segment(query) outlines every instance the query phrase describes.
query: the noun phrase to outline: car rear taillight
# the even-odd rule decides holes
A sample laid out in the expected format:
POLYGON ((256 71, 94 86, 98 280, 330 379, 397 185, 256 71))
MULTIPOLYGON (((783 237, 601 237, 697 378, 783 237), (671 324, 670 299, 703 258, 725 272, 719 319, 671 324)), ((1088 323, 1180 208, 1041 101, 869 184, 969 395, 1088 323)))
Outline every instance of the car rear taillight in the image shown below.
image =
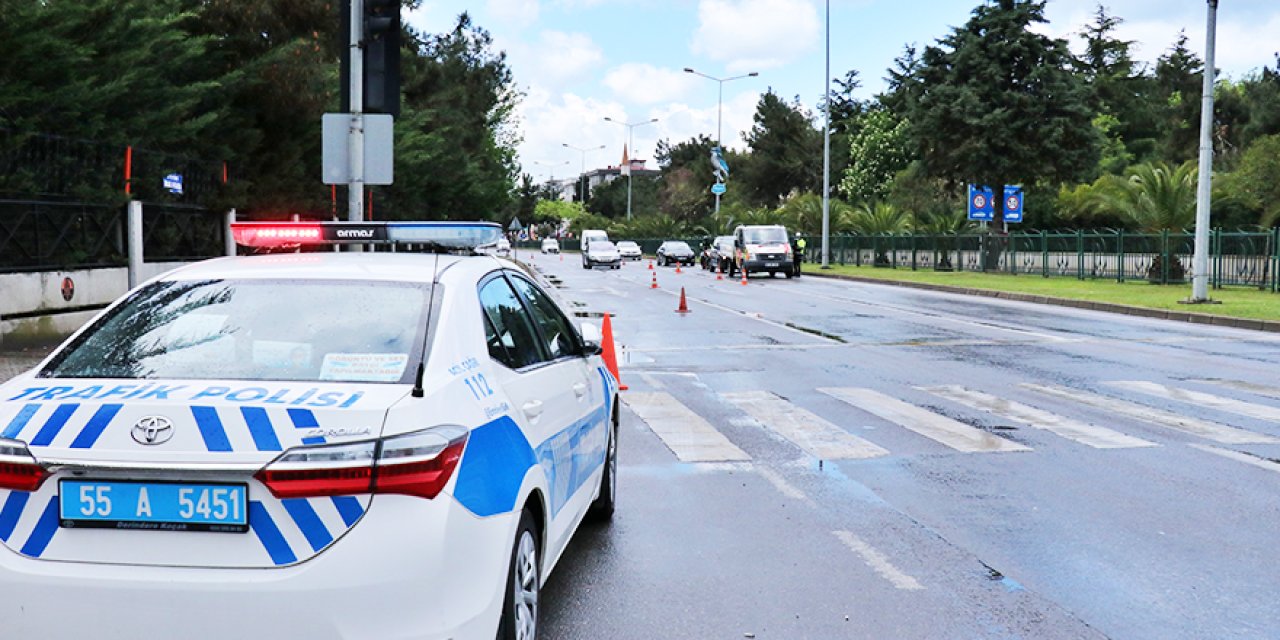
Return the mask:
POLYGON ((278 498, 314 497, 374 493, 413 495, 430 499, 438 495, 450 478, 465 448, 468 431, 463 427, 445 426, 394 437, 348 444, 303 446, 288 450, 254 476, 278 498))
POLYGON ((37 462, 25 443, 16 440, 0 439, 0 489, 5 489, 28 492, 37 490, 50 474, 46 469, 37 462))

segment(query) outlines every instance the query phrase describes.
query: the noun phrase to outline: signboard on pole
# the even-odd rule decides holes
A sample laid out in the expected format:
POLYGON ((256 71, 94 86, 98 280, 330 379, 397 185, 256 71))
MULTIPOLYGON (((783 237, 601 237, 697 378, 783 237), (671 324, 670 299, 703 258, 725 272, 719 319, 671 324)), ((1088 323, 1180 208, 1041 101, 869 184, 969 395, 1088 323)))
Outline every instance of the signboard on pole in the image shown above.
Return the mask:
POLYGON ((170 173, 163 178, 163 187, 171 193, 179 195, 183 194, 183 176, 179 173, 170 173))
MULTIPOLYGON (((364 158, 364 185, 388 185, 393 183, 393 151, 394 145, 392 116, 387 114, 364 114, 363 152, 364 158)), ((341 113, 327 113, 322 116, 322 183, 327 184, 349 184, 351 180, 349 133, 351 114, 341 113)))
POLYGON ((968 220, 989 221, 994 220, 993 192, 990 187, 978 187, 972 184, 968 186, 968 220))
POLYGON ((726 193, 727 189, 726 184, 720 182, 714 183, 711 188, 711 193, 717 195, 721 195, 726 193))
POLYGON ((1023 221, 1024 199, 1021 187, 1006 185, 1004 188, 1004 221, 1010 223, 1019 223, 1023 221))

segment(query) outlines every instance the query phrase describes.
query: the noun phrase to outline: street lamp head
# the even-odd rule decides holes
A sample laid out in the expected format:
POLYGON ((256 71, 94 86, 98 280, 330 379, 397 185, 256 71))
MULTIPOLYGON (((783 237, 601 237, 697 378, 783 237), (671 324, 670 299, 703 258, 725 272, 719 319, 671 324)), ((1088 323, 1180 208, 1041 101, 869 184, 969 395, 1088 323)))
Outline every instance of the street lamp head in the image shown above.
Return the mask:
POLYGON ((562 143, 562 146, 567 148, 571 146, 567 143, 562 143))
POLYGON ((755 77, 759 76, 759 73, 757 72, 751 72, 747 75, 750 77, 755 77))
POLYGON ((683 70, 684 72, 689 73, 695 73, 695 72, 692 68, 686 67, 683 70))
POLYGON ((654 123, 658 122, 658 120, 657 118, 653 118, 648 121, 650 123, 654 123))
POLYGON ((611 117, 606 116, 606 117, 602 118, 606 121, 612 122, 614 121, 611 117))

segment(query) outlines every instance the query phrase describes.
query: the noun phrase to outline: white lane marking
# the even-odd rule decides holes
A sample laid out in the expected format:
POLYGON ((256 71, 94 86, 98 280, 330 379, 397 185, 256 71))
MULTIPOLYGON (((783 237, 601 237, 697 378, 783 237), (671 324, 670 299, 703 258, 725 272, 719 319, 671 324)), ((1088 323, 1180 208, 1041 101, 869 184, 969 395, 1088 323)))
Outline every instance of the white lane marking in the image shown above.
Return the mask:
POLYGON ((1123 389, 1156 396, 1166 399, 1184 402, 1226 411, 1253 418, 1272 421, 1280 421, 1280 408, 1263 405, 1222 397, 1206 393, 1182 389, 1146 381, 1113 381, 1106 384, 1123 389))
POLYGON ((1182 415, 1172 412, 1084 391, 1053 385, 1022 383, 1022 387, 1044 394, 1102 409, 1112 413, 1226 444, 1275 443, 1280 441, 1272 437, 1229 426, 1182 415))
POLYGON ((859 409, 873 414, 961 452, 1002 452, 1031 451, 1029 447, 993 435, 952 419, 939 415, 869 389, 855 388, 819 388, 818 390, 859 409))
POLYGON ((1203 383, 1223 386, 1240 390, 1259 395, 1275 398, 1280 398, 1280 387, 1253 383, 1249 382, 1219 379, 1202 379, 1200 380, 1189 380, 1189 382, 1203 383))
POLYGON ((1068 439, 1096 448, 1106 449, 1119 448, 1153 447, 1157 444, 1112 430, 1069 419, 1034 407, 957 385, 916 387, 958 403, 1039 429, 1046 430, 1068 439))
POLYGON ((721 394, 723 398, 732 403, 766 427, 781 435, 813 457, 821 459, 864 459, 888 455, 889 451, 866 440, 850 434, 836 425, 770 392, 763 390, 721 394))
POLYGON ((903 590, 923 590, 924 588, 915 578, 907 574, 891 563, 885 555, 868 544, 849 531, 834 531, 833 534, 838 538, 856 554, 861 557, 868 566, 898 589, 903 590))
POLYGON ((801 502, 811 507, 817 506, 814 500, 809 497, 779 474, 769 469, 762 467, 756 467, 755 471, 777 489, 781 493, 785 496, 801 502))
POLYGON ((750 456, 736 446, 705 420, 666 392, 629 392, 621 397, 624 401, 649 427, 682 462, 717 462, 750 460, 750 456))
POLYGON ((639 373, 639 375, 649 386, 656 390, 661 390, 666 388, 666 386, 650 373, 646 372, 639 373))
POLYGON ((1188 446, 1226 458, 1241 462, 1270 471, 1280 473, 1280 463, 1275 462, 1244 453, 1201 444, 1189 444, 1188 446))

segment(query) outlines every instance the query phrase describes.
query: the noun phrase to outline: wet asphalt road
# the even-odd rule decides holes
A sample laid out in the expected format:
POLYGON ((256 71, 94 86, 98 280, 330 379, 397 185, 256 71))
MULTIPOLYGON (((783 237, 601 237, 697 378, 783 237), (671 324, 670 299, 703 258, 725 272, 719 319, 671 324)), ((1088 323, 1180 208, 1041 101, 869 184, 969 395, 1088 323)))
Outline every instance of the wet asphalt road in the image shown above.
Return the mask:
POLYGON ((658 398, 682 411, 672 420, 650 413, 652 425, 625 407, 621 433, 619 510, 611 526, 586 526, 568 550, 543 594, 544 637, 559 639, 636 638, 1280 638, 1280 336, 1275 335, 816 278, 753 278, 747 286, 697 270, 657 269, 660 289, 649 289, 652 272, 635 262, 618 271, 583 271, 576 255, 535 257, 529 263, 561 282, 560 294, 582 312, 613 312, 617 341, 624 346, 624 407, 658 398), (803 436, 783 427, 794 410, 882 449, 874 458, 823 459, 803 436), (681 462, 687 443, 671 431, 697 421, 699 417, 743 455, 735 462, 681 462), (959 428, 973 427, 1006 451, 961 450, 914 430, 937 419, 959 428), (744 409, 742 397, 765 398, 786 411, 761 414, 744 409), (1092 396, 1053 396, 1022 384, 1051 385, 1092 396), (830 388, 850 389, 875 403, 843 403, 830 388), (1105 447, 1070 430, 1107 428, 1105 447), (674 314, 680 286, 686 289, 692 314, 674 314), (1041 413, 1011 417, 1007 399, 1041 413), (974 408, 977 390, 998 403, 974 408), (1149 420, 1134 416, 1153 408, 1170 412, 1149 420))

